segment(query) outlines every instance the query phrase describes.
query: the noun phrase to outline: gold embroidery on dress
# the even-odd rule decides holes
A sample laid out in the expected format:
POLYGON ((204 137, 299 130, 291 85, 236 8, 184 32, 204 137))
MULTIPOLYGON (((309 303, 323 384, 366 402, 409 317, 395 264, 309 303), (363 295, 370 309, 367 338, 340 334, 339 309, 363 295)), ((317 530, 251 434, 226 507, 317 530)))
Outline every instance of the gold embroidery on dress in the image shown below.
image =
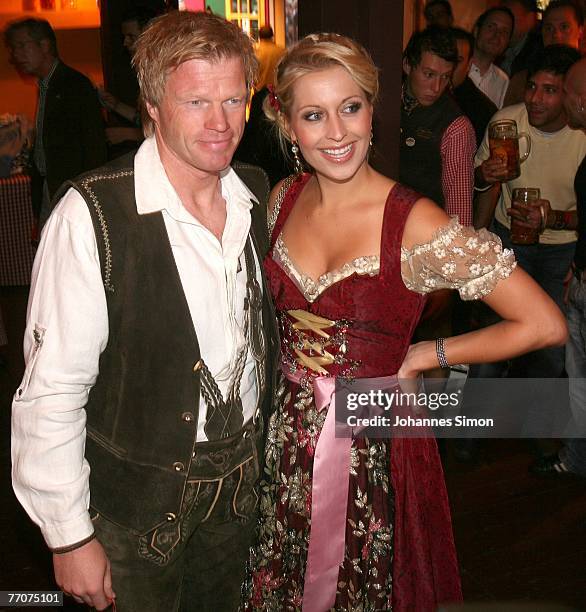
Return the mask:
MULTIPOLYGON (((314 340, 303 334, 302 341, 302 350, 296 347, 293 347, 299 364, 316 372, 323 375, 328 375, 328 371, 321 366, 335 364, 335 356, 326 350, 325 345, 321 342, 314 340), (303 353, 303 349, 309 351, 309 354, 303 353), (313 353, 317 354, 315 357, 313 353)), ((336 323, 303 310, 291 310, 287 312, 296 322, 291 326, 297 330, 309 330, 328 341, 331 336, 323 330, 330 328, 336 323)))
POLYGON ((282 353, 284 362, 291 372, 304 371, 308 379, 320 375, 331 375, 325 366, 335 365, 343 367, 337 375, 350 379, 361 362, 350 359, 347 355, 348 349, 348 340, 347 333, 352 324, 349 320, 338 320, 334 321, 300 309, 280 313, 280 320, 282 332, 282 353))

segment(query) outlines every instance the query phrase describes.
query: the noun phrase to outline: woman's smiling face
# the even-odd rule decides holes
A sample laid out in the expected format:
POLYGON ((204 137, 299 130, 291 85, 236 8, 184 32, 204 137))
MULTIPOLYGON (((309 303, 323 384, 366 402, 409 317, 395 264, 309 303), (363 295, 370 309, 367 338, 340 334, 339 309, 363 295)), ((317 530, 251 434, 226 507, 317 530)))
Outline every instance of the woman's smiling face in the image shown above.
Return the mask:
POLYGON ((304 158, 317 174, 338 182, 343 182, 353 177, 366 161, 371 135, 372 114, 373 109, 364 92, 345 69, 341 65, 303 75, 295 82, 293 90, 293 99, 288 120, 289 132, 292 141, 297 141, 304 158))

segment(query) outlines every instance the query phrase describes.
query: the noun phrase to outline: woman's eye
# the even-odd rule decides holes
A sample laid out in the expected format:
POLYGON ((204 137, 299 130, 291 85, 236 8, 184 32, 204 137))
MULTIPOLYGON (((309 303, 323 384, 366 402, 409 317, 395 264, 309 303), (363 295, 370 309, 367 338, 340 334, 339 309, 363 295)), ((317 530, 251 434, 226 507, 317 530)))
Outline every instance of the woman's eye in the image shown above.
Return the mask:
POLYGON ((320 119, 321 117, 321 113, 317 111, 313 111, 313 112, 306 113, 303 118, 308 121, 316 121, 320 119))
POLYGON ((359 111, 362 106, 363 105, 359 102, 355 102, 348 105, 344 108, 344 112, 348 114, 354 114, 359 111))

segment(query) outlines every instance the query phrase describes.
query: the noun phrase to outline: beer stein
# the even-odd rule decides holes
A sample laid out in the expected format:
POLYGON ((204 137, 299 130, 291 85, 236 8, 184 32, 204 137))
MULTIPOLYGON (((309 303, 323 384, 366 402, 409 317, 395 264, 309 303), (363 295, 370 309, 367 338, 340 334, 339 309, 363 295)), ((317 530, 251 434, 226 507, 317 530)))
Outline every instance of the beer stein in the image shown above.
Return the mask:
MULTIPOLYGON (((540 228, 533 228, 520 226, 515 218, 511 217, 511 231, 510 235, 512 244, 525 245, 529 245, 539 243, 540 228)), ((540 188, 519 187, 512 190, 511 207, 516 208, 518 203, 527 206, 534 205, 533 203, 540 198, 540 188)))
POLYGON ((526 132, 517 133, 517 123, 513 120, 499 120, 490 123, 488 127, 489 135, 489 141, 490 157, 496 158, 500 158, 506 163, 507 169, 507 174, 503 181, 510 181, 520 176, 520 164, 528 158, 531 148, 531 141, 529 136, 526 132), (526 152, 520 157, 519 146, 519 139, 524 138, 526 142, 526 152))

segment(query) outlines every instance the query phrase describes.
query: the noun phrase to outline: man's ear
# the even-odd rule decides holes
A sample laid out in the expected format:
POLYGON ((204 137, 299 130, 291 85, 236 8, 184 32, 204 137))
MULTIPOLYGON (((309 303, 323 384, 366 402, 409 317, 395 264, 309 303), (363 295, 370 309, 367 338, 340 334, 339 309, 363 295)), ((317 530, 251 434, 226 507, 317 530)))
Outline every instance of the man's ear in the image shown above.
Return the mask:
POLYGON ((408 61, 407 58, 403 58, 403 64, 402 62, 403 68, 403 72, 404 70, 405 74, 409 75, 411 71, 411 66, 408 61))
POLYGON ((158 107, 148 102, 145 102, 145 106, 148 114, 154 123, 157 124, 159 123, 159 112, 158 107))

